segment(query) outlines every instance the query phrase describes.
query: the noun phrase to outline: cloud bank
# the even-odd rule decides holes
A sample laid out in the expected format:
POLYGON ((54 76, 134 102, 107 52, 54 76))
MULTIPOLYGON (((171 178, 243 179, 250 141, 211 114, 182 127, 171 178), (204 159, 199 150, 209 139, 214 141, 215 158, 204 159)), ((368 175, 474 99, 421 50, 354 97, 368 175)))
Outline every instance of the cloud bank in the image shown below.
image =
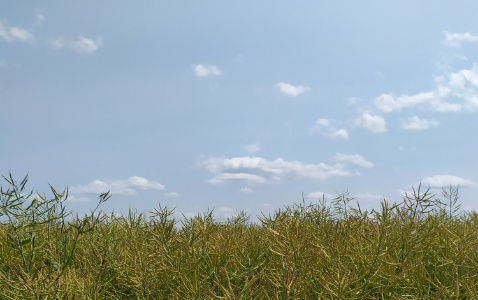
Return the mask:
POLYGON ((241 181, 251 183, 278 183, 291 180, 302 179, 306 179, 323 180, 335 176, 350 176, 354 174, 351 171, 346 169, 346 163, 355 165, 359 167, 369 168, 374 165, 357 154, 353 155, 348 155, 337 153, 335 160, 340 162, 333 165, 323 163, 313 164, 307 164, 297 161, 286 161, 281 158, 271 161, 265 159, 260 157, 237 157, 233 158, 213 157, 203 161, 199 164, 205 167, 207 171, 216 175, 207 182, 214 184, 221 184, 226 182, 241 181))

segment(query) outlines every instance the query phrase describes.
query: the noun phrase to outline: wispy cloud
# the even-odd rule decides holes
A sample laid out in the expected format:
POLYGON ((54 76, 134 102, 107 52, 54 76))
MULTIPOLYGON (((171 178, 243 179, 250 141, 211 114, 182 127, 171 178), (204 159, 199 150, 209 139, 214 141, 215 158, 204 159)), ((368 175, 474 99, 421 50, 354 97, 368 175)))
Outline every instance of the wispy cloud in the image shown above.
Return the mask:
POLYGON ((354 97, 349 97, 346 102, 348 106, 351 106, 356 105, 363 101, 362 99, 354 97))
POLYGON ((312 199, 317 199, 321 200, 325 198, 326 200, 330 200, 335 198, 337 196, 335 195, 323 192, 312 192, 307 194, 307 198, 312 199))
MULTIPOLYGON (((268 182, 267 178, 258 175, 246 173, 230 173, 226 171, 226 172, 217 175, 213 178, 207 181, 210 183, 215 184, 220 184, 231 181, 241 181, 253 183, 264 183, 268 182)), ((246 170, 246 172, 253 172, 256 170, 246 170)), ((276 179, 280 179, 277 176, 276 179)))
POLYGON ((170 193, 165 193, 164 196, 167 197, 171 197, 175 198, 180 196, 180 194, 176 192, 168 192, 170 193))
POLYGON ((347 130, 343 129, 331 129, 328 133, 324 134, 328 137, 334 139, 343 139, 347 140, 348 138, 348 134, 347 130))
POLYGON ((447 31, 442 32, 444 33, 445 37, 444 44, 451 47, 461 47, 462 42, 474 42, 478 41, 478 36, 474 35, 471 34, 467 32, 465 33, 451 33, 447 31))
MULTIPOLYGON (((227 182, 236 181, 255 183, 276 183, 304 178, 318 180, 322 180, 336 176, 350 176, 354 174, 346 169, 346 165, 339 163, 332 165, 323 163, 313 164, 307 164, 297 161, 286 161, 281 158, 271 161, 265 159, 260 157, 237 157, 233 158, 213 157, 200 162, 200 165, 205 167, 209 172, 217 175, 208 181, 214 184, 219 184, 227 182)), ((353 164, 362 167, 370 167, 373 166, 359 155, 355 154, 350 156, 338 153, 335 159, 345 163, 353 164)))
POLYGON ((439 122, 432 120, 421 119, 416 116, 414 116, 402 122, 402 128, 408 130, 425 130, 430 128, 439 126, 439 122))
POLYGON ((134 195, 138 189, 141 190, 148 190, 150 189, 161 190, 166 187, 158 182, 148 180, 142 177, 133 176, 126 179, 120 179, 111 181, 107 181, 95 180, 85 185, 81 185, 73 186, 69 189, 70 193, 75 194, 83 195, 84 194, 100 194, 109 191, 114 195, 134 195))
POLYGON ((255 144, 251 144, 244 146, 244 149, 249 153, 256 153, 260 151, 261 151, 261 147, 259 143, 253 143, 255 144))
POLYGON ((376 194, 372 194, 367 192, 365 193, 356 194, 355 197, 359 202, 360 204, 360 201, 368 201, 379 202, 385 198, 383 195, 376 194))
POLYGON ((103 42, 102 36, 95 39, 83 37, 84 36, 79 36, 79 37, 72 39, 67 40, 63 37, 59 37, 55 39, 50 39, 49 43, 52 49, 59 49, 64 47, 68 47, 78 53, 83 54, 93 54, 102 46, 103 42))
POLYGON ((45 16, 44 15, 40 13, 36 13, 36 17, 38 22, 43 22, 45 20, 45 16))
POLYGON ((229 219, 235 216, 237 211, 229 207, 218 207, 220 208, 215 211, 216 212, 216 216, 223 219, 229 219))
POLYGON ((197 64, 198 65, 193 65, 193 70, 195 75, 198 77, 218 76, 222 74, 222 70, 218 67, 213 65, 209 65, 197 64))
MULTIPOLYGON (((362 201, 367 201, 378 202, 384 199, 384 196, 382 195, 367 193, 359 193, 352 196, 361 204, 363 204, 362 201)), ((325 198, 325 200, 332 200, 338 197, 339 194, 331 194, 323 192, 314 192, 307 194, 307 198, 322 200, 322 198, 325 198)))
POLYGON ((101 46, 103 42, 103 41, 102 37, 99 37, 95 40, 81 36, 80 36, 70 44, 73 50, 79 53, 86 54, 92 54, 98 50, 101 46))
POLYGON ((363 113, 360 117, 356 119, 356 124, 363 127, 367 128, 369 130, 374 133, 381 133, 386 131, 386 123, 383 117, 378 115, 372 115, 368 113, 363 113))
POLYGON ((27 30, 22 28, 16 27, 10 27, 4 24, 0 21, 0 37, 1 37, 8 42, 17 41, 32 41, 34 40, 34 36, 27 30))
POLYGON ((365 159, 360 155, 358 154, 348 155, 340 153, 336 153, 335 157, 333 158, 337 161, 342 162, 348 162, 363 168, 369 168, 373 167, 373 163, 370 162, 365 159))
POLYGON ((252 193, 253 191, 251 188, 247 187, 243 187, 238 190, 242 193, 252 193))
POLYGON ((317 132, 322 133, 327 137, 333 139, 343 139, 347 140, 348 138, 348 133, 346 129, 338 129, 329 125, 332 122, 325 118, 321 118, 321 119, 316 120, 315 124, 311 129, 311 133, 313 133, 317 132))
POLYGON ((82 196, 78 196, 70 193, 68 196, 67 200, 71 202, 90 202, 91 200, 90 198, 83 195, 82 196))
POLYGON ((474 186, 475 184, 473 181, 456 176, 450 175, 434 175, 434 176, 423 178, 421 181, 422 185, 424 185, 432 187, 446 187, 451 185, 452 186, 474 186))
POLYGON ((63 37, 58 37, 58 38, 49 40, 49 43, 52 49, 56 50, 64 47, 68 44, 67 43, 63 37))
POLYGON ((325 118, 321 118, 317 120, 316 119, 315 125, 317 129, 323 128, 324 127, 328 127, 330 122, 329 121, 329 120, 325 118))
POLYGON ((301 86, 303 85, 294 86, 288 83, 280 82, 275 84, 275 87, 278 87, 281 92, 288 95, 293 96, 298 96, 309 91, 311 89, 307 86, 301 86))
POLYGON ((397 148, 401 151, 405 151, 412 152, 416 150, 416 147, 414 146, 410 146, 406 147, 402 146, 400 146, 397 148))

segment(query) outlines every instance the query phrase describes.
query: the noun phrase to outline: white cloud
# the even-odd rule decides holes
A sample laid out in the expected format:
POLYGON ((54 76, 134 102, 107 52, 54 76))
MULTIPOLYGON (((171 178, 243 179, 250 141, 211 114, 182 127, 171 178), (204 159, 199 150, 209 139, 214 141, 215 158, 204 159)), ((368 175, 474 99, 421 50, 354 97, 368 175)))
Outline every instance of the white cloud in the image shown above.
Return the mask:
POLYGON ((90 202, 91 200, 90 198, 83 196, 78 196, 70 194, 69 193, 67 200, 71 202, 81 202, 85 203, 86 202, 90 202))
POLYGON ((347 130, 343 129, 336 129, 338 130, 332 129, 331 131, 325 134, 327 136, 331 138, 339 138, 347 140, 348 138, 348 134, 347 130))
POLYGON ((252 189, 247 187, 244 187, 239 190, 239 191, 243 193, 252 193, 253 191, 252 189))
POLYGON ((422 93, 410 96, 408 95, 402 95, 398 97, 394 97, 393 95, 389 94, 383 94, 377 97, 374 101, 376 107, 380 110, 387 113, 397 110, 398 111, 405 107, 411 107, 422 103, 426 103, 432 101, 435 97, 432 91, 426 93, 422 93))
POLYGON ((403 147, 405 146, 400 146, 397 148, 401 151, 408 151, 412 152, 416 150, 416 147, 415 146, 403 147))
POLYGON ((266 183, 266 178, 263 177, 258 175, 245 173, 222 173, 207 181, 210 183, 215 184, 221 184, 228 181, 244 181, 254 183, 266 183))
POLYGON ((261 149, 260 144, 258 143, 253 143, 255 144, 251 144, 244 146, 244 149, 249 153, 255 153, 260 151, 261 149))
POLYGON ((362 193, 360 194, 356 194, 355 197, 359 202, 364 200, 367 201, 380 201, 384 199, 384 196, 382 195, 366 193, 362 193))
POLYGON ((316 119, 315 126, 311 128, 311 133, 319 132, 323 132, 324 135, 332 139, 339 138, 347 140, 348 138, 348 134, 347 130, 343 129, 337 129, 333 127, 329 127, 330 122, 327 118, 322 118, 317 120, 316 119))
POLYGON ((433 91, 419 93, 414 95, 405 95, 395 96, 391 94, 383 94, 377 97, 374 101, 375 107, 383 112, 388 113, 395 111, 400 111, 404 108, 410 108, 421 105, 434 111, 445 112, 459 112, 465 109, 471 111, 478 109, 478 65, 475 64, 470 70, 466 69, 453 73, 435 78, 436 87, 433 91), (453 103, 448 101, 453 99, 453 103))
POLYGON ((75 51, 82 54, 92 54, 97 51, 102 44, 103 42, 102 37, 100 37, 95 40, 81 36, 77 38, 75 38, 77 39, 70 43, 71 48, 75 51))
POLYGON ((317 127, 328 127, 329 125, 329 121, 327 119, 323 118, 322 118, 320 119, 319 119, 315 122, 317 127))
POLYGON ((50 39, 49 43, 52 49, 56 50, 61 48, 68 47, 78 53, 83 54, 92 54, 96 52, 102 45, 103 41, 102 37, 99 37, 95 40, 81 36, 74 39, 69 39, 69 42, 63 37, 59 37, 55 39, 50 39))
POLYGON ((358 125, 366 128, 374 133, 378 133, 385 132, 386 130, 386 126, 384 118, 381 116, 376 115, 372 115, 368 113, 364 113, 355 121, 358 125))
POLYGON ((462 42, 473 42, 478 41, 478 36, 470 34, 471 33, 451 33, 447 31, 444 31, 445 38, 444 43, 445 45, 453 47, 460 47, 462 42))
POLYGON ((213 65, 209 65, 197 64, 198 65, 194 65, 193 68, 194 72, 197 77, 217 76, 218 76, 222 74, 222 70, 218 68, 219 67, 213 65))
MULTIPOLYGON (((451 73, 448 77, 448 82, 446 82, 444 87, 440 87, 443 89, 449 90, 449 95, 452 97, 462 98, 464 102, 462 105, 466 110, 473 111, 478 108, 478 65, 475 64, 472 69, 468 70, 461 70, 455 73, 451 73)), ((437 82, 441 83, 442 78, 438 78, 437 82)), ((454 105, 460 105, 459 103, 454 105)))
POLYGON ((275 84, 275 87, 278 87, 282 93, 292 96, 298 96, 309 91, 310 89, 309 87, 300 85, 298 86, 294 86, 287 83, 282 82, 278 82, 280 83, 275 84))
POLYGON ((329 130, 328 127, 329 127, 329 123, 328 119, 324 118, 322 118, 315 121, 315 124, 310 130, 311 133, 321 132, 329 130))
POLYGON ((52 39, 49 42, 49 43, 53 50, 54 49, 58 49, 62 48, 67 45, 64 38, 62 37, 58 37, 60 38, 52 39))
POLYGON ((22 41, 29 41, 33 40, 33 36, 28 30, 15 27, 11 27, 10 29, 10 33, 12 37, 22 41))
POLYGON ((40 22, 43 22, 45 19, 44 15, 40 13, 36 13, 37 20, 40 22))
POLYGON ((349 97, 347 100, 347 105, 349 105, 350 106, 360 104, 358 103, 362 102, 362 99, 354 97, 349 97))
POLYGON ((408 194, 410 193, 408 192, 404 189, 397 189, 397 193, 402 197, 404 197, 408 194))
POLYGON ((85 185, 72 186, 69 191, 74 194, 89 194, 87 193, 100 194, 109 191, 113 194, 124 195, 134 195, 137 189, 147 190, 152 189, 161 190, 165 188, 164 185, 157 182, 148 180, 142 177, 134 176, 125 180, 121 179, 112 181, 104 181, 96 180, 85 185))
POLYGON ((35 40, 33 36, 28 30, 16 27, 11 27, 4 25, 1 21, 0 23, 0 36, 8 42, 15 41, 15 40, 24 41, 30 41, 35 40))
MULTIPOLYGON (((307 164, 297 161, 286 161, 281 158, 271 161, 258 157, 240 157, 232 158, 214 157, 202 161, 200 165, 205 166, 206 170, 217 175, 208 181, 212 184, 219 184, 232 181, 239 181, 253 183, 277 183, 285 181, 305 178, 317 180, 323 180, 335 176, 349 176, 353 175, 350 171, 346 170, 345 166, 340 163, 333 165, 323 163, 313 164, 307 164)), ((353 155, 349 157, 343 156, 343 161, 357 165, 368 167, 369 163, 359 156, 353 155)))
POLYGON ((236 211, 233 209, 229 207, 221 207, 216 211, 215 211, 219 217, 225 219, 229 219, 235 216, 236 215, 236 211))
POLYGON ((433 127, 439 126, 439 122, 432 120, 421 119, 416 116, 414 116, 402 122, 402 127, 403 129, 412 130, 424 130, 433 127))
POLYGON ((170 193, 165 193, 164 196, 167 197, 179 197, 180 195, 179 193, 175 192, 168 192, 170 193))
POLYGON ((450 89, 445 87, 439 87, 437 90, 429 92, 425 92, 412 95, 403 95, 396 97, 391 94, 383 94, 377 97, 374 101, 375 107, 386 113, 389 113, 395 111, 400 111, 404 108, 409 108, 421 105, 428 105, 433 111, 448 112, 457 112, 461 110, 461 105, 456 103, 450 103, 444 100, 446 98, 450 95, 450 89))
POLYGON ((314 192, 307 194, 307 198, 312 199, 317 199, 322 200, 323 198, 328 199, 330 200, 335 198, 336 196, 332 194, 330 194, 323 192, 314 192))
MULTIPOLYGON (((376 202, 380 201, 384 199, 384 195, 372 194, 368 193, 362 193, 354 195, 353 196, 359 203, 360 205, 362 201, 371 201, 376 202)), ((331 200, 335 199, 339 195, 335 194, 330 194, 322 192, 312 192, 314 193, 310 193, 306 196, 309 198, 322 200, 323 196, 326 200, 331 200)))
POLYGON ((360 155, 358 154, 348 155, 340 153, 337 152, 334 158, 336 161, 343 162, 347 162, 351 163, 360 167, 369 168, 373 167, 373 163, 370 162, 366 160, 360 155))
POLYGON ((472 186, 476 185, 471 180, 462 178, 457 176, 449 175, 434 175, 434 176, 423 178, 421 182, 423 184, 421 185, 426 185, 432 187, 436 187, 457 186, 472 186))

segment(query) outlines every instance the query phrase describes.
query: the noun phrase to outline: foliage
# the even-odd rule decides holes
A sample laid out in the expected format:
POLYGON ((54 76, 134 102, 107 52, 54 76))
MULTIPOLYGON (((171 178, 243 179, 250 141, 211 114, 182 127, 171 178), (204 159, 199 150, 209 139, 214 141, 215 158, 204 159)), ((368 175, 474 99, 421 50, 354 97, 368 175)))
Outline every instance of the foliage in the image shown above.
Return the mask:
POLYGON ((384 199, 379 210, 365 211, 350 206, 349 192, 341 194, 329 206, 324 199, 315 203, 303 202, 277 210, 273 215, 259 217, 259 224, 250 223, 248 215, 242 212, 224 222, 215 221, 213 210, 178 222, 173 216, 174 210, 160 206, 148 215, 131 210, 127 215, 119 216, 96 211, 99 205, 109 198, 109 193, 102 194, 95 210, 81 218, 77 216, 68 222, 64 204, 69 191, 58 192, 52 188, 53 198, 48 201, 45 195, 32 198, 33 193, 25 194, 26 178, 17 185, 10 175, 6 180, 10 187, 5 191, 1 189, 1 217, 6 220, 0 226, 0 298, 5 299, 224 299, 351 299, 404 298, 410 299, 429 298, 478 298, 478 213, 459 211, 457 187, 442 191, 443 201, 436 199, 429 189, 423 191, 421 186, 405 195, 402 203, 390 203, 384 199))

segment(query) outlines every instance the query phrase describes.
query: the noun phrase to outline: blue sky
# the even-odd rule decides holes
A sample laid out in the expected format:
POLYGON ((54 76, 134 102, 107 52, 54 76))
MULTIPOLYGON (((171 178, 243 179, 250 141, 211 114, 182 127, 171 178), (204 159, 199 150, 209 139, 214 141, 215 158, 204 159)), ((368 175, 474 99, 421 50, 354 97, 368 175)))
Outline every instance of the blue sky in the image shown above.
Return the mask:
POLYGON ((478 191, 478 141, 477 137, 478 83, 478 3, 471 1, 458 5, 449 1, 402 1, 390 3, 375 1, 303 2, 275 1, 195 1, 115 2, 77 1, 0 1, 0 173, 21 180, 28 172, 30 186, 41 192, 48 192, 48 183, 58 189, 69 188, 69 209, 82 213, 94 208, 99 194, 109 189, 114 196, 102 207, 105 211, 127 212, 129 207, 146 213, 161 204, 189 216, 214 208, 216 217, 223 220, 241 209, 254 217, 300 201, 303 195, 313 203, 323 196, 330 199, 347 190, 366 208, 377 207, 381 198, 399 202, 402 194, 421 183, 439 195, 442 186, 459 185, 463 208, 478 209, 475 197, 478 191))

